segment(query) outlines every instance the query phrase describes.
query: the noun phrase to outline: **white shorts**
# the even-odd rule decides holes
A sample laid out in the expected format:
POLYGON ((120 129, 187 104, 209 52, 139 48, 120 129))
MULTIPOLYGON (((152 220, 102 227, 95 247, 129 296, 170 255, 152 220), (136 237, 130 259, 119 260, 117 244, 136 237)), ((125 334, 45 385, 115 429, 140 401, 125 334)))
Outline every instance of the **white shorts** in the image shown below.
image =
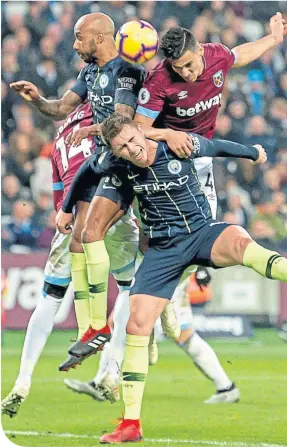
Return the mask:
POLYGON ((116 280, 131 280, 135 273, 135 262, 139 245, 139 229, 135 222, 135 217, 131 208, 128 211, 123 218, 110 228, 105 239, 105 243, 110 259, 110 270, 116 280))
POLYGON ((69 249, 70 238, 70 234, 65 235, 61 233, 57 230, 55 235, 51 243, 51 248, 48 259, 45 266, 44 277, 45 281, 51 284, 63 286, 68 286, 71 280, 71 273, 69 249))
POLYGON ((174 310, 178 324, 182 330, 189 328, 193 326, 193 316, 191 306, 188 299, 186 292, 185 294, 185 289, 188 278, 184 281, 178 285, 171 300, 173 304, 174 310))
POLYGON ((213 170, 212 159, 209 157, 203 157, 194 160, 194 164, 197 171, 198 178, 201 186, 201 189, 205 194, 208 200, 211 210, 213 219, 216 219, 217 207, 217 197, 215 188, 213 170))

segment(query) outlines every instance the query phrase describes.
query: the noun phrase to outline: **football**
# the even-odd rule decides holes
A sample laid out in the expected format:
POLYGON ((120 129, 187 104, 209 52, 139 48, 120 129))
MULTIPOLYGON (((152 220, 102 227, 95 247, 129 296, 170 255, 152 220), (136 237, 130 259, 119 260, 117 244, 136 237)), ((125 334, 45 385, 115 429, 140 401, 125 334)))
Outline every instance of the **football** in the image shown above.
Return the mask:
POLYGON ((123 59, 129 62, 141 64, 153 58, 158 50, 159 41, 158 34, 154 27, 146 21, 140 20, 135 21, 130 21, 121 26, 116 36, 116 45, 120 55, 123 59))

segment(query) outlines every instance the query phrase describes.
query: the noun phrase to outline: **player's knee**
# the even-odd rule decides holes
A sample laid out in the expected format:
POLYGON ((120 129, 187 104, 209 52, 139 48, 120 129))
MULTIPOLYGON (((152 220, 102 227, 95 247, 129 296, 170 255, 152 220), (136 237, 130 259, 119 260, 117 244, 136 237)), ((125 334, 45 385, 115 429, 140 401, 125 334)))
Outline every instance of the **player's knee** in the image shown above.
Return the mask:
POLYGON ((97 226, 95 222, 95 226, 92 228, 89 226, 84 226, 84 227, 81 233, 81 242, 84 243, 90 243, 95 242, 99 240, 103 240, 105 235, 97 226))
POLYGON ((151 333, 154 325, 154 321, 147 321, 146 315, 145 315, 138 313, 131 313, 129 320, 127 324, 126 331, 128 334, 145 336, 149 336, 151 333))
POLYGON ((234 239, 234 244, 233 248, 234 252, 234 256, 236 261, 241 264, 243 261, 243 256, 246 249, 250 242, 251 244, 252 240, 252 239, 249 235, 245 234, 247 235, 237 235, 239 236, 234 239))
POLYGON ((83 251, 81 243, 81 239, 76 237, 75 238, 73 234, 73 236, 70 241, 69 248, 70 252, 75 253, 81 253, 83 251))
POLYGON ((43 290, 44 294, 46 294, 55 298, 59 299, 63 299, 64 296, 68 287, 68 285, 66 286, 62 286, 49 283, 45 281, 44 280, 43 290))

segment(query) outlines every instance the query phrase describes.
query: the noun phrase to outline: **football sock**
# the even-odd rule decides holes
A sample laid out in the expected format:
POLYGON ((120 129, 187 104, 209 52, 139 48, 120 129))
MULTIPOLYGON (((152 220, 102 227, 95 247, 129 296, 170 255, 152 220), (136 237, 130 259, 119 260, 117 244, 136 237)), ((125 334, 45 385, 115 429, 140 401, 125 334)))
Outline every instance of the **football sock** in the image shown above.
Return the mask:
POLYGON ((110 359, 108 368, 115 378, 119 375, 124 355, 125 344, 126 340, 126 328, 130 313, 129 293, 129 289, 127 290, 123 290, 119 293, 115 303, 113 321, 114 319, 114 326, 110 343, 110 359))
POLYGON ((71 263, 71 273, 73 286, 75 297, 74 305, 78 328, 78 339, 80 339, 89 327, 90 323, 90 310, 89 293, 89 289, 87 273, 86 259, 84 253, 70 253, 71 263))
POLYGON ((125 352, 122 371, 122 381, 123 399, 125 407, 124 419, 138 420, 140 417, 141 407, 145 384, 149 364, 148 353, 149 336, 140 336, 127 334, 125 352))
POLYGON ((249 243, 244 253, 243 258, 243 265, 251 268, 263 276, 268 278, 282 281, 287 282, 287 259, 276 252, 266 249, 253 241, 254 242, 249 243))
POLYGON ((197 333, 193 333, 189 340, 184 344, 178 344, 192 359, 194 363, 207 377, 213 381, 215 385, 217 390, 221 390, 228 389, 232 385, 232 381, 228 377, 222 367, 215 352, 197 333))
POLYGON ((49 295, 47 295, 40 298, 38 303, 31 317, 27 329, 22 354, 19 374, 16 381, 16 385, 30 387, 34 368, 50 334, 53 328, 55 316, 61 304, 62 299, 55 298, 49 295))
POLYGON ((98 370, 96 375, 92 381, 95 385, 98 385, 103 375, 106 371, 109 364, 110 343, 108 342, 106 342, 102 351, 101 354, 98 370))
POLYGON ((108 282, 110 263, 108 253, 107 253, 104 241, 97 241, 95 242, 82 244, 86 258, 89 289, 90 308, 91 318, 91 326, 95 329, 101 329, 106 325, 107 315, 107 302, 108 282))

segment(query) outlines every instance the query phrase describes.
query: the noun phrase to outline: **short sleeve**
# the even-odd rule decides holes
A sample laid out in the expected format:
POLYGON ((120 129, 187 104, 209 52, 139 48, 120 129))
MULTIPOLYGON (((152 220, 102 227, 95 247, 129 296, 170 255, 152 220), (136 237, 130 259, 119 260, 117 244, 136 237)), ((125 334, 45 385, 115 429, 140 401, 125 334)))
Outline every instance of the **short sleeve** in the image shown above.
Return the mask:
POLYGON ((86 73, 86 66, 85 68, 81 70, 74 85, 72 86, 71 91, 78 95, 82 100, 85 100, 87 95, 87 84, 85 79, 86 73))
POLYGON ((235 62, 235 55, 232 50, 231 50, 226 46, 223 44, 218 44, 220 43, 216 44, 217 48, 217 50, 225 61, 226 61, 226 70, 230 70, 235 62))
POLYGON ((162 110, 164 103, 166 94, 163 85, 162 79, 160 73, 152 72, 147 77, 139 93, 138 98, 138 104, 137 108, 136 113, 147 117, 149 118, 156 119, 159 114, 162 110))
POLYGON ((132 106, 135 110, 138 95, 143 82, 145 73, 143 68, 139 66, 134 65, 130 65, 125 67, 119 71, 117 75, 115 93, 115 104, 122 104, 132 106))

